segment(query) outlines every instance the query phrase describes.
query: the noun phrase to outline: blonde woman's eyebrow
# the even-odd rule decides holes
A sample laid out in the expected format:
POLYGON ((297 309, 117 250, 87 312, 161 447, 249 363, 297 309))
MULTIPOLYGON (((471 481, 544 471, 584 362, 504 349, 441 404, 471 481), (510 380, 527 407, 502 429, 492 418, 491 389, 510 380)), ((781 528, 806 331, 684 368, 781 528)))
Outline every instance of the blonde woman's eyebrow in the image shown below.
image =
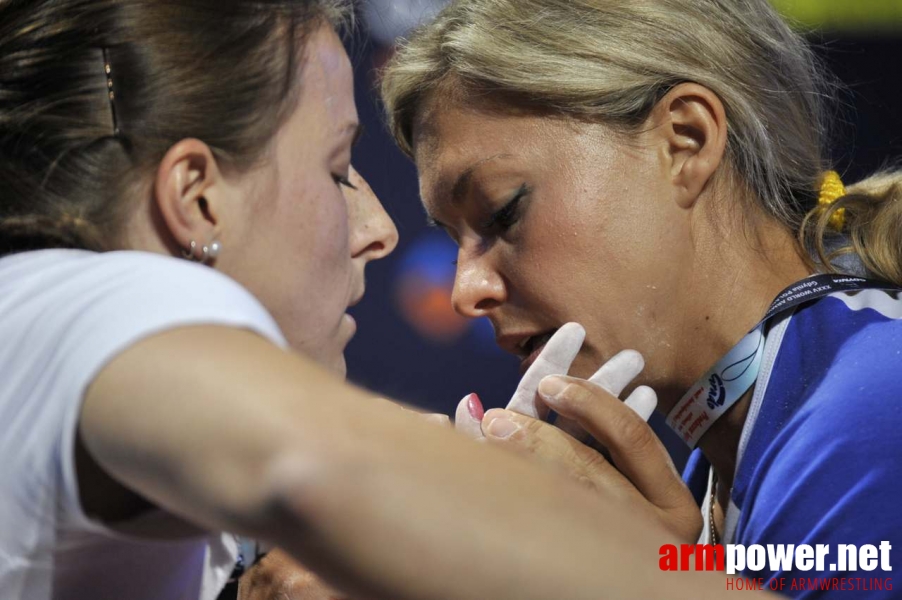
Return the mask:
POLYGON ((491 161, 503 158, 511 158, 513 155, 506 153, 501 153, 485 158, 479 160, 472 164, 461 173, 456 179, 452 187, 451 198, 454 205, 459 204, 466 192, 470 184, 473 175, 478 168, 491 161))

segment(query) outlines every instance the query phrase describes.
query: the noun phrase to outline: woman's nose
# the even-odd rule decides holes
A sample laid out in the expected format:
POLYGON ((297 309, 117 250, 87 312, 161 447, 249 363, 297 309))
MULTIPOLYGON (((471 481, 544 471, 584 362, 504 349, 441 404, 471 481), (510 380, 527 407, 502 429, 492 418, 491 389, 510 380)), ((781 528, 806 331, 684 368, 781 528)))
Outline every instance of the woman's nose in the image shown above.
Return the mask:
POLYGON ((452 294, 452 303, 454 310, 463 316, 472 318, 486 316, 495 308, 501 305, 506 299, 506 287, 502 276, 493 266, 491 257, 486 253, 461 247, 458 253, 457 269, 452 294))
POLYGON ((398 242, 398 232, 395 225, 366 181, 356 170, 351 166, 349 180, 355 189, 345 189, 345 194, 348 204, 351 234, 350 247, 353 258, 362 258, 367 262, 384 258, 394 250, 398 242))

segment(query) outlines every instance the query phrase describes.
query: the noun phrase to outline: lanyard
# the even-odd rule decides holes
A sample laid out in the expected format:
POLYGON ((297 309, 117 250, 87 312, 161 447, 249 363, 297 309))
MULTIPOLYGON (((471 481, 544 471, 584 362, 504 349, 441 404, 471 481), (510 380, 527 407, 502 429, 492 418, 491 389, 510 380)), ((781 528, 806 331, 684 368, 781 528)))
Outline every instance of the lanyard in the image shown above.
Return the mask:
POLYGON ((898 286, 884 282, 845 275, 823 274, 809 277, 790 286, 781 292, 771 304, 763 319, 697 381, 676 404, 666 417, 667 424, 677 433, 690 448, 694 448, 698 441, 717 419, 721 416, 747 392, 756 381, 763 356, 765 338, 764 327, 768 320, 780 313, 793 309, 804 303, 838 292, 868 289, 899 289, 898 286))

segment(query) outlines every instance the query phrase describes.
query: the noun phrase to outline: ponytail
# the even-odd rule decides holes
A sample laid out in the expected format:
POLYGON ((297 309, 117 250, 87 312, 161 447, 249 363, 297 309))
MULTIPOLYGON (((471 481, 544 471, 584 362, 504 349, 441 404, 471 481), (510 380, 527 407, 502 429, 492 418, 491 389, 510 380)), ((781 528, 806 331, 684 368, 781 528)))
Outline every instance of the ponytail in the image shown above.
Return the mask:
POLYGON ((886 170, 848 187, 843 195, 827 205, 821 204, 806 215, 800 230, 800 242, 818 258, 820 268, 832 272, 837 272, 836 261, 844 256, 853 255, 859 259, 868 276, 902 286, 902 170, 886 170), (838 247, 830 242, 838 238, 842 240, 838 247), (842 236, 837 236, 837 225, 842 236))

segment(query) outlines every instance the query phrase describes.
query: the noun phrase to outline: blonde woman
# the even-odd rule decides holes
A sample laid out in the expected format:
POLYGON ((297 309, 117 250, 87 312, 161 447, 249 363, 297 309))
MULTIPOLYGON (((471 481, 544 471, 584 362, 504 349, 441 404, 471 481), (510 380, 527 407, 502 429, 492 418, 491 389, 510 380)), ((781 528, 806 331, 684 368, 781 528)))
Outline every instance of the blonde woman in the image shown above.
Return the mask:
MULTIPOLYGON (((896 509, 902 443, 902 351, 902 175, 890 171, 846 187, 831 169, 827 141, 829 80, 807 45, 764 0, 457 0, 405 42, 384 73, 382 92, 394 137, 418 166, 422 200, 428 216, 459 245, 453 301, 460 314, 491 319, 499 345, 530 363, 553 333, 570 320, 586 326, 586 340, 569 374, 585 378, 622 348, 636 348, 645 358, 645 370, 637 381, 658 391, 658 408, 690 447, 699 447, 686 475, 702 509, 694 524, 672 510, 687 489, 652 494, 649 478, 668 469, 637 471, 617 464, 632 455, 659 462, 646 426, 618 415, 609 394, 581 392, 566 379, 548 380, 539 389, 549 407, 571 417, 577 404, 596 418, 582 423, 604 443, 619 429, 627 428, 639 446, 613 449, 610 456, 632 483, 612 478, 610 464, 597 453, 539 421, 507 410, 474 415, 486 437, 500 444, 554 458, 580 480, 617 493, 689 542, 756 544, 874 544, 902 540, 902 519, 896 509)), ((793 568, 752 573, 773 580, 795 575, 835 577, 835 573, 804 574, 793 568)))

